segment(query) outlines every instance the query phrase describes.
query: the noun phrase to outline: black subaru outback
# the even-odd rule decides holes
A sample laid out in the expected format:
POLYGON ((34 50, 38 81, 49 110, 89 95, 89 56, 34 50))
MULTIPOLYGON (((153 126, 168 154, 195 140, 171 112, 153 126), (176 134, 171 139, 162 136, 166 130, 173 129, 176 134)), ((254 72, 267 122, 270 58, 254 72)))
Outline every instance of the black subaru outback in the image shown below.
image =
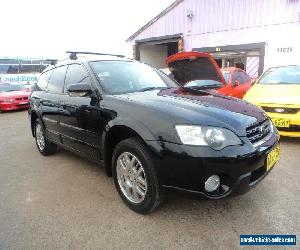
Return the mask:
MULTIPOLYGON (((47 156, 55 153, 58 145, 98 163, 105 168, 108 176, 113 176, 116 187, 121 197, 128 207, 139 213, 147 213, 156 209, 162 200, 162 188, 174 188, 198 193, 210 199, 223 198, 233 193, 242 193, 254 186, 268 174, 279 158, 279 136, 271 121, 262 110, 244 101, 219 95, 205 88, 197 87, 180 87, 163 73, 145 64, 118 56, 88 53, 72 52, 69 59, 60 61, 46 69, 41 75, 30 98, 30 107, 29 111, 32 133, 35 139, 37 147, 41 154, 47 156)), ((185 59, 199 65, 197 75, 202 74, 204 80, 222 82, 222 75, 208 54, 207 57, 185 59)))

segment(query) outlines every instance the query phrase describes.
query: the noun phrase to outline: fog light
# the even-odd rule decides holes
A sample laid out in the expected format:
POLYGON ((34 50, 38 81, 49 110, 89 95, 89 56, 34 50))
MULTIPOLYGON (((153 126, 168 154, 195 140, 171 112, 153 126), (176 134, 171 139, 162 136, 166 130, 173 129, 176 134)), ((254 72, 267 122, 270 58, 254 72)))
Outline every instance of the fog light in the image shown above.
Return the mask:
POLYGON ((213 175, 209 177, 205 182, 205 188, 206 192, 212 192, 216 190, 217 190, 220 185, 220 177, 217 175, 213 175))

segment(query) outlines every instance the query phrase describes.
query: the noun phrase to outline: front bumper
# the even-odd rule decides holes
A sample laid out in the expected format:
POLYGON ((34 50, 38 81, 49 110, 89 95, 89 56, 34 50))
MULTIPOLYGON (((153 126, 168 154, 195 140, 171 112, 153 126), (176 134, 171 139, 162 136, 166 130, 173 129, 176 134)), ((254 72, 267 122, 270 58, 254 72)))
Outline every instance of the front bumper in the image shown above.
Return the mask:
POLYGON ((273 133, 269 140, 256 148, 244 137, 244 145, 240 146, 231 146, 219 151, 214 150, 207 147, 199 147, 182 145, 171 143, 163 143, 163 150, 160 155, 156 158, 156 167, 162 186, 174 188, 198 193, 210 199, 218 199, 223 198, 233 193, 238 194, 244 193, 256 185, 271 171, 267 171, 266 163, 269 152, 277 146, 279 142, 279 137, 277 133, 273 133), (208 177, 215 174, 219 175, 221 180, 221 186, 216 192, 210 193, 206 192, 204 188, 204 184, 208 177))
POLYGON ((272 120, 277 119, 282 119, 289 120, 290 124, 291 125, 287 128, 283 127, 277 127, 277 129, 280 135, 284 136, 293 137, 300 137, 300 110, 298 113, 294 114, 290 114, 272 113, 267 113, 268 115, 272 120))
POLYGON ((27 109, 29 108, 29 104, 28 102, 26 103, 15 102, 9 103, 4 103, 4 102, 0 104, 0 110, 5 111, 16 110, 23 109, 27 109))

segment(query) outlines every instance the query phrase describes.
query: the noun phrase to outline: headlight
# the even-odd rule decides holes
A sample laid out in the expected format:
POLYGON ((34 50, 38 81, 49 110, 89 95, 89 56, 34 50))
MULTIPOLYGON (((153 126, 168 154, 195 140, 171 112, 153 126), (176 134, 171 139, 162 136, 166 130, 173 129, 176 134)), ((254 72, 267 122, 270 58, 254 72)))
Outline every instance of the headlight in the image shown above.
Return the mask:
POLYGON ((13 101, 13 99, 5 97, 4 96, 4 100, 3 101, 7 103, 12 103, 13 101))
POLYGON ((227 146, 236 145, 241 145, 242 143, 240 139, 231 131, 227 129, 215 127, 207 127, 188 125, 176 125, 176 129, 180 139, 182 143, 187 145, 208 146, 216 150, 220 150, 227 146))

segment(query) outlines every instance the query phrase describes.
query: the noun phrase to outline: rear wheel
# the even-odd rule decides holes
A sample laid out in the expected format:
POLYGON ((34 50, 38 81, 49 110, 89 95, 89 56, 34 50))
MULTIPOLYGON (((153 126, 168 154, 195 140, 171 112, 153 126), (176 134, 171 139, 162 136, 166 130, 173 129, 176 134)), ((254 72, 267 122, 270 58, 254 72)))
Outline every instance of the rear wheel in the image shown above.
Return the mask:
POLYGON ((157 175, 153 165, 150 153, 142 141, 137 138, 130 138, 120 142, 116 147, 113 154, 113 176, 116 188, 122 199, 128 207, 136 212, 144 214, 154 211, 158 207, 162 200, 162 196, 157 175))
POLYGON ((35 139, 37 147, 40 153, 45 156, 50 155, 55 153, 57 149, 57 145, 50 142, 48 140, 46 137, 44 128, 42 123, 40 119, 37 119, 35 122, 35 139))

